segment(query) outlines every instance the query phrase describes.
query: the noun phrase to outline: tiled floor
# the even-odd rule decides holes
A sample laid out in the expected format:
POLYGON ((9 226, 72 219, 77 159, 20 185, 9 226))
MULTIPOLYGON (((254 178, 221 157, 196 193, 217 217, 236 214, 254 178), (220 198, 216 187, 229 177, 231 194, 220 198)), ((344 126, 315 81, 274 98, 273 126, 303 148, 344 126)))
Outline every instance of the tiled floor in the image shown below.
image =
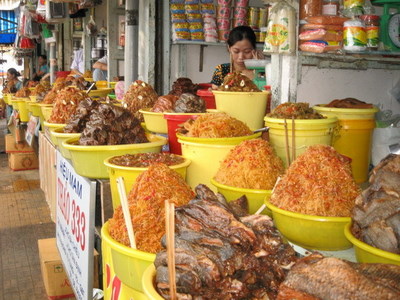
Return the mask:
MULTIPOLYGON (((40 188, 39 183, 39 174, 38 170, 23 171, 12 172, 8 167, 8 163, 7 154, 1 152, 0 157, 0 300, 42 300, 47 299, 42 279, 40 267, 37 243, 37 239, 55 237, 55 225, 50 218, 50 212, 43 193, 40 188)), ((4 138, 1 134, 0 138, 4 138)))

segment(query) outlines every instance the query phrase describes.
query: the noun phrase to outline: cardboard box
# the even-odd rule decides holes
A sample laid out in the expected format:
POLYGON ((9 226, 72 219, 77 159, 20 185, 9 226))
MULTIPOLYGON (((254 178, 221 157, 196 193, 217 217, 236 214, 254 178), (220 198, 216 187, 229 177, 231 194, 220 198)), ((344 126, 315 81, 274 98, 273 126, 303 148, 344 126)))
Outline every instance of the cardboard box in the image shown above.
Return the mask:
MULTIPOLYGON (((51 238, 47 239, 42 239, 38 240, 39 255, 41 268, 42 276, 48 299, 75 299, 73 291, 63 265, 56 243, 56 238, 51 238)), ((94 287, 98 287, 98 254, 95 249, 94 256, 94 278, 93 276, 94 287)))
POLYGON ((23 170, 38 169, 39 165, 38 157, 37 157, 36 153, 32 152, 12 152, 14 153, 9 153, 8 156, 9 168, 15 171, 23 170))
POLYGON ((27 144, 26 141, 20 142, 17 143, 14 136, 11 134, 9 134, 5 136, 6 152, 6 153, 23 152, 34 152, 34 149, 27 144))

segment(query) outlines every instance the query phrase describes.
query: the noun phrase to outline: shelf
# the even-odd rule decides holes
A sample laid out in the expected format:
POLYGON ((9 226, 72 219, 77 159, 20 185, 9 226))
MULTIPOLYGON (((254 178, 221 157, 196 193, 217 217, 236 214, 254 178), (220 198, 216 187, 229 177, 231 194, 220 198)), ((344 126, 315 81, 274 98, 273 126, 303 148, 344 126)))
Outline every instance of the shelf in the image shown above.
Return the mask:
MULTIPOLYGON (((227 46, 226 42, 210 42, 198 41, 184 40, 181 40, 177 41, 172 41, 172 45, 191 45, 210 46, 222 46, 226 47, 227 46)), ((264 45, 264 43, 256 43, 256 47, 259 49, 262 49, 264 45)))
POLYGON ((396 70, 400 69, 400 53, 379 51, 374 51, 372 52, 344 53, 322 53, 322 54, 306 52, 299 52, 300 63, 304 66, 316 66, 319 68, 342 69, 354 69, 358 70, 375 69, 379 69, 396 70))

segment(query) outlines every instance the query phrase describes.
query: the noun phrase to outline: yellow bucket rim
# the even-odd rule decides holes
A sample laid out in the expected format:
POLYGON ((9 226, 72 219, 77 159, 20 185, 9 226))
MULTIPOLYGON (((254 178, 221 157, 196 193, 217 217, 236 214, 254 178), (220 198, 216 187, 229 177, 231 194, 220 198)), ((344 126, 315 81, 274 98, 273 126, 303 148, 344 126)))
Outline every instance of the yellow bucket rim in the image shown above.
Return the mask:
POLYGON ((44 121, 43 125, 50 128, 58 128, 62 127, 62 128, 66 126, 66 124, 64 123, 53 123, 45 121, 44 121))
POLYGON ((345 236, 354 246, 359 248, 367 252, 383 258, 389 259, 400 263, 400 255, 396 254, 380 249, 374 247, 363 242, 358 239, 352 234, 350 229, 352 225, 352 223, 350 223, 345 226, 344 232, 345 236))
POLYGON ((29 97, 14 97, 13 101, 29 101, 29 97))
MULTIPOLYGON (((51 132, 54 136, 59 138, 66 137, 68 134, 70 137, 70 138, 74 137, 78 137, 82 134, 80 133, 65 133, 61 131, 65 128, 64 127, 60 127, 58 128, 57 128, 51 132)), ((47 123, 46 120, 45 122, 47 123)))
POLYGON ((157 292, 154 286, 153 279, 156 275, 156 270, 154 264, 152 264, 148 267, 147 267, 143 274, 142 281, 142 286, 146 296, 150 297, 150 299, 155 300, 163 300, 163 299, 157 292))
POLYGON ((145 261, 154 262, 156 255, 156 254, 146 252, 128 247, 118 242, 111 237, 108 230, 108 220, 102 227, 101 232, 101 236, 104 240, 110 247, 111 248, 127 256, 134 257, 145 261))
MULTIPOLYGON (((110 162, 111 159, 118 156, 111 156, 113 157, 109 157, 104 160, 104 164, 109 168, 111 169, 115 169, 127 171, 144 171, 148 169, 148 167, 130 167, 117 165, 110 162)), ((173 169, 177 169, 189 166, 191 162, 191 160, 184 157, 180 155, 174 155, 184 158, 184 162, 179 164, 168 166, 169 168, 173 169)))
POLYGON ((273 212, 289 217, 295 218, 296 219, 300 219, 314 221, 330 222, 343 223, 350 223, 351 221, 351 217, 333 217, 319 216, 309 215, 298 213, 293 212, 281 209, 274 205, 270 203, 269 199, 265 199, 264 203, 265 203, 268 208, 273 212))
POLYGON ((313 106, 313 109, 320 112, 332 112, 344 114, 368 114, 375 113, 379 111, 379 107, 378 109, 375 105, 373 108, 360 109, 346 108, 340 108, 326 107, 325 108, 326 104, 319 104, 321 105, 317 105, 313 106))
POLYGON ((261 132, 257 132, 247 136, 234 137, 214 138, 207 138, 189 137, 182 135, 178 133, 176 135, 178 139, 179 140, 187 142, 198 143, 214 144, 215 143, 218 145, 224 145, 228 141, 232 142, 236 141, 240 142, 241 141, 253 139, 258 138, 260 137, 262 133, 261 132))
POLYGON ((151 147, 164 146, 167 142, 167 138, 157 135, 149 134, 145 134, 150 137, 156 140, 151 142, 145 143, 132 144, 112 145, 106 145, 90 146, 74 145, 74 143, 80 139, 78 138, 73 138, 63 141, 62 146, 66 149, 75 151, 86 152, 100 152, 116 150, 127 150, 132 149, 141 148, 145 145, 151 147))
POLYGON ((222 112, 216 109, 207 109, 205 113, 179 113, 167 111, 163 112, 152 112, 151 109, 153 108, 143 108, 138 111, 144 114, 155 115, 159 116, 170 115, 203 115, 209 113, 213 113, 222 112))
POLYGON ((245 194, 262 194, 271 195, 272 191, 272 190, 255 189, 241 188, 236 187, 232 186, 225 185, 218 182, 213 178, 211 178, 210 182, 215 186, 220 188, 233 191, 238 192, 245 194))
POLYGON ((45 103, 38 103, 39 106, 44 107, 50 107, 54 106, 54 103, 49 104, 45 103))
POLYGON ((259 92, 240 92, 226 91, 212 90, 212 93, 215 95, 244 95, 261 94, 268 94, 269 92, 270 91, 263 90, 259 92))
MULTIPOLYGON (((295 125, 312 125, 333 124, 337 122, 338 118, 335 116, 325 118, 321 119, 294 119, 295 125)), ((285 119, 281 118, 277 118, 267 117, 268 116, 264 117, 264 121, 274 124, 284 124, 285 119)), ((292 119, 287 119, 286 118, 288 127, 292 127, 291 126, 292 119)))
POLYGON ((143 109, 139 109, 139 112, 143 114, 145 114, 157 116, 162 116, 165 114, 162 112, 155 112, 149 111, 152 109, 150 108, 141 108, 143 109))

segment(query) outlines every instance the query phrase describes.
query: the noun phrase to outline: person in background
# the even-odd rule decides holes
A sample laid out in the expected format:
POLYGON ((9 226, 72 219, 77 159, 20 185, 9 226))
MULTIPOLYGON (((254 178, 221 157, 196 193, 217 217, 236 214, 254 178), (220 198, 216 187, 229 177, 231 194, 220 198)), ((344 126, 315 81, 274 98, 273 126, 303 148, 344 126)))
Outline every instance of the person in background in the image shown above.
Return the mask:
POLYGON ((75 49, 73 59, 70 69, 71 67, 71 74, 74 74, 78 75, 83 76, 84 70, 84 65, 83 50, 84 49, 80 48, 76 50, 75 49))
POLYGON ((3 93, 15 93, 20 89, 23 87, 22 82, 17 78, 22 75, 14 68, 10 68, 7 72, 7 81, 6 85, 3 90, 3 93))
POLYGON ((107 56, 104 56, 101 58, 93 64, 93 80, 96 81, 102 81, 107 80, 108 61, 107 56))
POLYGON ((255 78, 254 77, 254 70, 247 69, 244 63, 244 60, 249 59, 255 59, 264 58, 263 54, 256 50, 256 37, 254 32, 251 27, 245 26, 239 26, 232 29, 230 33, 227 41, 228 51, 230 55, 230 63, 224 63, 217 66, 213 74, 211 82, 212 86, 212 89, 216 89, 222 84, 225 77, 228 73, 235 71, 239 71, 251 79, 255 78))
POLYGON ((45 75, 49 72, 49 68, 47 64, 47 56, 45 55, 39 55, 38 58, 38 71, 36 72, 32 75, 32 79, 35 81, 40 81, 44 75, 45 75))

